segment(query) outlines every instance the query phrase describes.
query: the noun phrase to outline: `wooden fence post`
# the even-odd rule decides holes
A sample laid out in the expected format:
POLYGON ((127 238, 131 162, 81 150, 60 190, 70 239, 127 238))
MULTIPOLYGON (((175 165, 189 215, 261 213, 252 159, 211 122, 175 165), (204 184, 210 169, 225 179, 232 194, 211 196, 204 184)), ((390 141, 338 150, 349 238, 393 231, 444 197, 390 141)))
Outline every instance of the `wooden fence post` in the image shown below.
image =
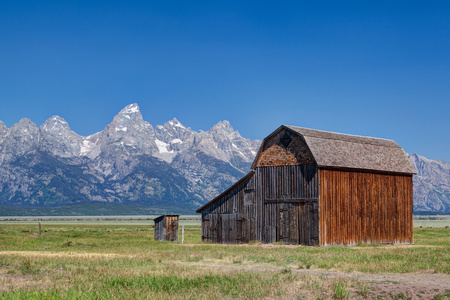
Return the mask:
POLYGON ((184 244, 184 225, 182 225, 182 244, 184 244))

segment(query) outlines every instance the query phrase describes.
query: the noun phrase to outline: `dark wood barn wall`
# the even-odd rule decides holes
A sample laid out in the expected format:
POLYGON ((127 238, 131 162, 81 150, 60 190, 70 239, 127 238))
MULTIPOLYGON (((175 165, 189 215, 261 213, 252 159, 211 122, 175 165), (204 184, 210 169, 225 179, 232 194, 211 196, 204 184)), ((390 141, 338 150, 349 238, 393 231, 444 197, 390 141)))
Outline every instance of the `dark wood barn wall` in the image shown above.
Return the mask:
POLYGON ((202 212, 202 240, 215 243, 246 243, 252 240, 256 240, 256 212, 255 189, 254 184, 255 180, 254 175, 237 186, 202 212))
POLYGON ((361 172, 330 170, 319 170, 320 184, 320 195, 319 199, 320 213, 320 245, 354 245, 360 242, 365 243, 413 243, 413 225, 412 221, 413 203, 412 175, 389 175, 361 172))
POLYGON ((262 167, 256 169, 257 187, 257 202, 262 204, 261 220, 258 225, 261 229, 261 235, 260 240, 266 243, 282 242, 284 244, 292 244, 315 245, 319 244, 318 183, 318 171, 316 165, 312 164, 305 165, 262 167))
POLYGON ((256 168, 254 175, 241 183, 204 210, 202 214, 202 240, 217 243, 245 243, 256 240, 266 243, 271 243, 279 241, 285 244, 296 244, 315 245, 319 243, 318 181, 318 169, 313 163, 306 165, 300 165, 265 167, 256 168))

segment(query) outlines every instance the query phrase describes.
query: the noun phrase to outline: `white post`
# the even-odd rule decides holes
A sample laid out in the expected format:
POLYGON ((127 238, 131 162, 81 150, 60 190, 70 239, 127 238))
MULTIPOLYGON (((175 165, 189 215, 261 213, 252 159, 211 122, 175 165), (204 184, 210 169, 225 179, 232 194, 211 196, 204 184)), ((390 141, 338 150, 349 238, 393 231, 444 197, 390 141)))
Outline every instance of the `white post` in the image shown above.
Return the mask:
POLYGON ((184 242, 184 225, 182 225, 182 245, 184 242))

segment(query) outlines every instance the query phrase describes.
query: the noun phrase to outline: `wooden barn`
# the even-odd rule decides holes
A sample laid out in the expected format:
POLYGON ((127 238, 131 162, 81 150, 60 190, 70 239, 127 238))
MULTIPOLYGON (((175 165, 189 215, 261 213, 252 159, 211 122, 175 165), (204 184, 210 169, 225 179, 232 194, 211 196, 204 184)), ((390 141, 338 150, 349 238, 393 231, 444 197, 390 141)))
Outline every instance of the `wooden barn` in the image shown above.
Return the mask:
POLYGON ((202 240, 215 243, 247 243, 251 241, 260 241, 264 243, 281 242, 285 244, 318 245, 354 245, 360 243, 383 243, 408 244, 413 243, 413 176, 416 172, 403 149, 391 140, 335 133, 283 125, 264 139, 253 163, 251 172, 210 202, 197 210, 202 216, 202 240))
POLYGON ((153 220, 155 224, 154 226, 155 230, 154 239, 161 241, 171 241, 178 242, 178 231, 179 215, 163 215, 153 220))

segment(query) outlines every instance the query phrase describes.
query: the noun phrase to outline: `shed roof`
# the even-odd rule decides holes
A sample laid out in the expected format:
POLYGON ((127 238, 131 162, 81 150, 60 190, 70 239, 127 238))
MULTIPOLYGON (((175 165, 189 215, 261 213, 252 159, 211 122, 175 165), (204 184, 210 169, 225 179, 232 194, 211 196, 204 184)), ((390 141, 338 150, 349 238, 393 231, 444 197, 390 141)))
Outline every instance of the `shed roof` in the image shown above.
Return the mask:
MULTIPOLYGON (((344 134, 311 129, 287 125, 283 125, 274 132, 275 133, 284 128, 302 136, 310 150, 316 162, 319 167, 346 168, 351 169, 368 170, 397 173, 416 174, 416 170, 411 163, 403 149, 393 140, 344 134)), ((265 141, 273 135, 271 134, 262 142, 261 149, 265 141)), ((254 161, 257 161, 260 151, 254 161)))
POLYGON ((225 195, 233 190, 243 182, 248 179, 252 176, 254 175, 254 171, 250 171, 249 173, 239 180, 226 190, 216 197, 201 207, 196 210, 196 213, 199 213, 214 203, 225 195))
POLYGON ((171 215, 167 214, 169 215, 162 215, 156 218, 154 218, 154 222, 158 222, 162 220, 166 217, 179 217, 179 215, 169 214, 171 215))

